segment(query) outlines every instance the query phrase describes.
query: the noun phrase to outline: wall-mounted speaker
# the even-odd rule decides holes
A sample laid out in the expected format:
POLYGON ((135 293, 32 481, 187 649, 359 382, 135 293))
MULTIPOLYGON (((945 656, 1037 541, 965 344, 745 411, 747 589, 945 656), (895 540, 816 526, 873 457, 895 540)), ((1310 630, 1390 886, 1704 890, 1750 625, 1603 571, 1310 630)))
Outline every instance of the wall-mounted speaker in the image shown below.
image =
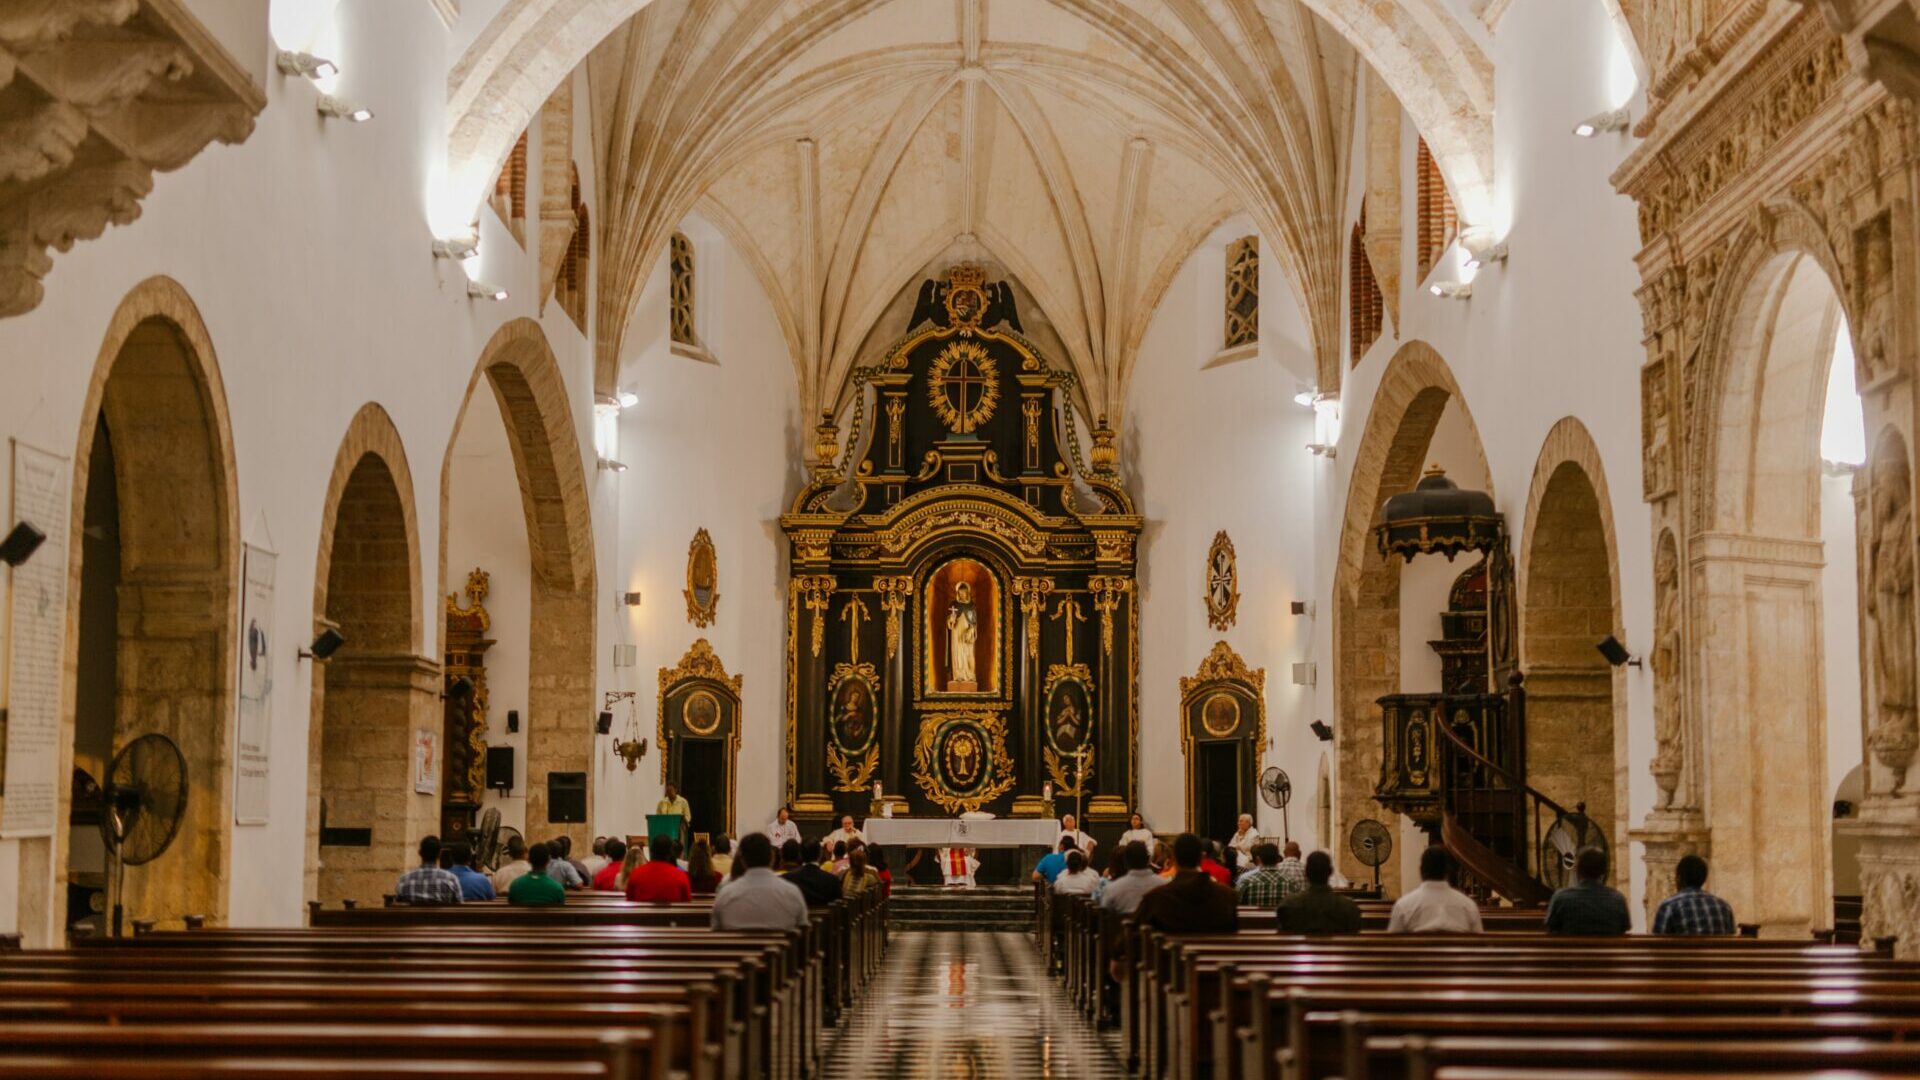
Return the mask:
POLYGON ((506 725, 505 729, 508 734, 515 734, 519 732, 519 714, 517 710, 508 710, 506 714, 506 725))
POLYGON ((595 728, 596 734, 605 735, 610 733, 614 715, 609 711, 602 711, 597 714, 595 728))
POLYGON ((1333 729, 1322 720, 1316 719, 1310 723, 1310 728, 1317 738, 1323 741, 1332 741, 1334 736, 1333 729))
POLYGON ((514 748, 510 746, 488 747, 486 761, 486 785, 488 789, 500 790, 503 794, 511 791, 514 779, 514 748))
POLYGON ((547 776, 548 798, 548 822, 553 823, 583 823, 586 819, 586 784, 587 774, 583 772, 549 772, 547 776))

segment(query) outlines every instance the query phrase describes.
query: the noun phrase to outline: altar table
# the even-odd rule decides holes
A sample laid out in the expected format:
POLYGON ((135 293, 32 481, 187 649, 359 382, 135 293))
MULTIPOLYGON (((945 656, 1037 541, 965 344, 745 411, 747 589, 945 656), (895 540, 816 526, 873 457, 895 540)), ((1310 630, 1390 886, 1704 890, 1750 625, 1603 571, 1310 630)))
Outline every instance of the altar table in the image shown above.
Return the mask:
POLYGON ((1053 847, 1061 832, 1058 822, 1048 818, 1021 818, 978 820, 921 818, 892 818, 870 817, 861 826, 871 845, 938 848, 945 847, 986 848, 1053 847))

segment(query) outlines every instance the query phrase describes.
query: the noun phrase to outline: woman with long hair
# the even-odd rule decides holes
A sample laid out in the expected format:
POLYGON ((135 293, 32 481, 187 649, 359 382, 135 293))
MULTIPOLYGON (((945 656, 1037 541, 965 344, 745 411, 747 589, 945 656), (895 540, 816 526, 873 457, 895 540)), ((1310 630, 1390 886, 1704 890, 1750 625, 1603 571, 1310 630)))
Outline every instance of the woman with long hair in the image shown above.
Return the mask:
POLYGON ((687 855, 687 874, 693 895, 712 895, 717 891, 722 875, 714 869, 710 844, 705 840, 695 840, 687 855))

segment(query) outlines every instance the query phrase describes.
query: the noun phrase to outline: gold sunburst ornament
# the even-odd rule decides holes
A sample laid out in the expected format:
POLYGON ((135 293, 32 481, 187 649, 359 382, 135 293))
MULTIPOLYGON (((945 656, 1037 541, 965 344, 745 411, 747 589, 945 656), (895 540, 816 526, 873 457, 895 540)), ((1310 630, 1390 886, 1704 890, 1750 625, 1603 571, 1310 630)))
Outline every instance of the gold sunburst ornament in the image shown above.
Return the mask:
POLYGON ((991 417, 998 403, 999 383, 996 363, 983 345, 970 341, 957 341, 948 345, 935 359, 929 368, 928 383, 930 403, 944 424, 956 434, 969 434, 991 417))

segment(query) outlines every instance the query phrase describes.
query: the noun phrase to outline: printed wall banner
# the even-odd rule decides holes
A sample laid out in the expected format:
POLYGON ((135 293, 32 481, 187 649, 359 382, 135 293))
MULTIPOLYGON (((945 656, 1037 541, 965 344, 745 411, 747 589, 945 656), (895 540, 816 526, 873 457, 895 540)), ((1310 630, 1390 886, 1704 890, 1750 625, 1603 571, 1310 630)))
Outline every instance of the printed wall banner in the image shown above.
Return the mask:
POLYGON ((243 578, 238 667, 235 788, 234 797, 236 825, 266 825, 269 819, 272 665, 276 650, 272 647, 276 554, 247 544, 243 552, 243 578))
POLYGON ((414 772, 413 789, 416 793, 431 795, 438 793, 438 780, 441 767, 438 754, 438 734, 430 729, 421 728, 415 730, 413 745, 414 772))
POLYGON ((12 445, 12 509, 8 521, 30 523, 47 537, 26 563, 12 570, 7 640, 8 662, 3 808, 0 812, 0 838, 52 837, 57 825, 60 790, 67 778, 59 774, 61 674, 68 592, 70 486, 67 460, 16 441, 12 445))

